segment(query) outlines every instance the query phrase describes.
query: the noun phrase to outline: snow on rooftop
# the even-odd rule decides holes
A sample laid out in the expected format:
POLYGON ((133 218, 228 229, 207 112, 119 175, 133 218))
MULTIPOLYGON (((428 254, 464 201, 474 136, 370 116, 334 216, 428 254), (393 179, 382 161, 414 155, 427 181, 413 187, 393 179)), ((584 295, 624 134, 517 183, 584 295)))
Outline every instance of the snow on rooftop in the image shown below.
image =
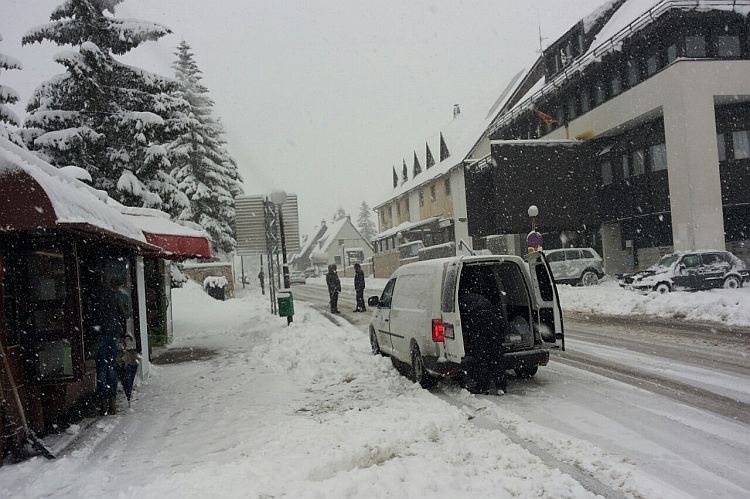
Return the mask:
POLYGON ((376 240, 380 240, 395 235, 399 232, 407 231, 415 228, 435 222, 439 220, 439 217, 433 217, 431 218, 425 219, 413 222, 408 221, 400 224, 384 231, 376 235, 373 239, 376 240))
POLYGON ((18 172, 26 173, 37 182, 47 196, 54 210, 57 224, 87 224, 137 241, 146 242, 143 232, 118 210, 102 201, 100 192, 44 161, 31 152, 16 145, 4 138, 0 137, 0 178, 6 174, 18 172))
POLYGON ((333 242, 333 241, 337 239, 336 237, 346 224, 349 220, 347 218, 343 218, 327 226, 327 230, 319 239, 319 247, 322 252, 327 252, 333 242))
MULTIPOLYGON (((488 127, 495 119, 515 90, 523 81, 523 71, 513 76, 500 93, 479 97, 473 103, 460 104, 461 112, 433 134, 426 141, 436 162, 434 166, 426 169, 426 155, 424 141, 404 155, 409 173, 409 179, 395 188, 380 202, 374 207, 376 208, 448 172, 469 158, 474 148, 483 137, 488 127), (445 160, 439 162, 440 152, 440 139, 441 133, 450 154, 445 160), (413 152, 416 152, 423 171, 413 178, 413 152)), ((402 160, 395 162, 400 180, 402 160)))

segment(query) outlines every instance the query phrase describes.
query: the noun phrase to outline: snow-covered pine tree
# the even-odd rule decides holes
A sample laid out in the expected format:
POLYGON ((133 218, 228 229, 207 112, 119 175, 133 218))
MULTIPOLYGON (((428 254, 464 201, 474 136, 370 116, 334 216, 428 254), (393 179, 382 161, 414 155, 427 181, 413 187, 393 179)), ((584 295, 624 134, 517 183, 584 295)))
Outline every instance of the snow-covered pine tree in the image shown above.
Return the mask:
POLYGON ((365 239, 370 243, 377 234, 377 230, 372 218, 372 210, 366 201, 362 201, 359 211, 357 222, 357 228, 365 239))
POLYGON ((223 127, 220 121, 213 117, 213 103, 208 94, 208 89, 201 83, 202 73, 195 62, 191 47, 187 42, 181 41, 175 53, 177 58, 173 65, 179 86, 174 95, 188 103, 189 107, 175 116, 175 128, 180 132, 168 146, 169 158, 173 167, 172 174, 179 184, 179 188, 189 199, 189 206, 180 213, 179 218, 197 223, 206 230, 221 251, 231 252, 236 245, 233 223, 235 215, 234 197, 243 193, 242 182, 235 160, 227 153, 223 127))
POLYGON ((169 172, 170 166, 163 143, 168 140, 170 131, 166 118, 186 106, 185 102, 168 94, 178 84, 173 80, 118 62, 112 55, 123 55, 144 42, 157 40, 171 31, 166 27, 155 23, 114 17, 115 6, 123 0, 66 0, 51 12, 50 23, 31 29, 22 39, 23 44, 48 41, 61 45, 74 46, 56 54, 55 61, 64 66, 66 71, 41 84, 35 91, 28 104, 25 135, 31 148, 56 166, 74 165, 85 169, 91 174, 94 186, 107 191, 114 198, 127 204, 159 208, 174 212, 187 206, 187 199, 180 192, 169 172))
POLYGON ((407 166, 405 162, 405 159, 403 159, 401 184, 405 184, 408 180, 408 171, 407 166))
MULTIPOLYGON (((6 138, 19 145, 23 145, 23 142, 15 132, 7 128, 7 125, 16 126, 20 126, 20 121, 17 116, 8 105, 16 103, 19 99, 18 93, 13 89, 7 86, 0 84, 0 137, 6 138)), ((18 69, 22 69, 22 63, 14 57, 0 53, 0 77, 3 71, 18 69)), ((1 33, 0 35, 0 41, 4 40, 1 33)))

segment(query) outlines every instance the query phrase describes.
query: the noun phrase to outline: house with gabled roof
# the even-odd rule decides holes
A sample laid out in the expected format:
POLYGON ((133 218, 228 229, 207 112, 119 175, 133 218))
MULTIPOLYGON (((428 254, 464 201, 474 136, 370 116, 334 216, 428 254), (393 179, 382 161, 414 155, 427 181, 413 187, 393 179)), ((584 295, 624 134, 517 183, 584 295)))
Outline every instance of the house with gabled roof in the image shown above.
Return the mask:
POLYGON ((363 263, 369 260, 373 255, 372 247, 353 224, 350 217, 348 216, 329 224, 324 221, 313 229, 312 235, 307 238, 303 244, 299 254, 291 263, 296 270, 303 270, 314 266, 319 271, 324 271, 329 264, 336 264, 341 272, 355 263, 363 263))

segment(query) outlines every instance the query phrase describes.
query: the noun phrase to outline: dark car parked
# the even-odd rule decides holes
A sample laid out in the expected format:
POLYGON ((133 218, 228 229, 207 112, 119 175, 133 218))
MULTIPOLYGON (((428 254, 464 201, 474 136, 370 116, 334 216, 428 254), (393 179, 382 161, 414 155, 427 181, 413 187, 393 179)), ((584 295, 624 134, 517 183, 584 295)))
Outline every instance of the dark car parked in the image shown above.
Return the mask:
POLYGON ((620 284, 624 288, 647 292, 654 291, 661 293, 667 293, 674 290, 702 290, 722 287, 732 289, 741 287, 750 277, 750 273, 743 262, 729 251, 706 251, 677 252, 665 256, 655 265, 644 271, 624 276, 620 284))

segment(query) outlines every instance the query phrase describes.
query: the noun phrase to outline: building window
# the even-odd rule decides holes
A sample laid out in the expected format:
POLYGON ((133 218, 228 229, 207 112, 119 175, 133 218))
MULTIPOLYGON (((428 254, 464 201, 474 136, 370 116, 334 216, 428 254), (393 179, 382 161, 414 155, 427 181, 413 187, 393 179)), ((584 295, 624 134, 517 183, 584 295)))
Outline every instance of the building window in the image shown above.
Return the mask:
POLYGON ((602 104, 606 99, 606 89, 604 83, 600 82, 596 82, 594 89, 594 96, 595 104, 598 105, 602 104))
POLYGON ((716 41, 717 55, 720 57, 738 57, 741 55, 740 42, 739 36, 733 35, 722 35, 717 37, 716 41))
POLYGON ((392 208, 389 206, 387 209, 387 217, 389 221, 392 220, 392 208))
POLYGON ((434 184, 430 187, 430 194, 431 202, 435 202, 436 200, 436 188, 434 184))
POLYGON ((396 208, 397 216, 400 217, 401 215, 401 206, 400 201, 398 204, 397 202, 396 208))
POLYGON ((404 203, 405 212, 408 218, 409 216, 410 218, 410 208, 408 198, 404 203))
POLYGON ((590 110, 591 106, 590 92, 588 88, 583 88, 580 93, 581 113, 582 115, 590 110))
POLYGON ((717 134, 718 157, 720 162, 727 160, 725 134, 717 134))
POLYGON ((632 164, 633 176, 637 176, 645 174, 645 151, 642 149, 637 149, 632 154, 632 164))
POLYGON ((676 44, 673 44, 668 47, 666 52, 667 60, 667 64, 670 64, 676 60, 678 56, 678 49, 676 44))
POLYGON ((654 172, 668 169, 667 168, 667 155, 665 142, 660 144, 652 145, 649 150, 651 171, 654 172))
POLYGON ((334 263, 338 266, 342 265, 341 264, 341 256, 337 256, 339 255, 335 256, 334 257, 334 263))
POLYGON ((631 88, 639 82, 640 78, 640 72, 638 62, 637 60, 628 60, 626 70, 627 84, 631 88))
POLYGON ((446 178, 444 181, 444 187, 446 196, 452 195, 451 194, 451 185, 450 178, 446 178))
POLYGON ((659 68, 659 60, 658 55, 651 55, 647 60, 646 69, 647 67, 647 76, 651 76, 657 72, 659 68))
POLYGON ((627 179, 631 177, 630 166, 629 158, 628 154, 623 154, 622 156, 623 178, 627 179))
POLYGON ((571 120, 575 119, 577 116, 577 100, 575 96, 573 96, 568 99, 567 106, 568 119, 571 120))
POLYGON ((613 97, 620 94, 622 90, 622 84, 621 79, 619 74, 615 74, 610 81, 610 85, 611 95, 613 97))
POLYGON ((611 184, 613 180, 612 171, 612 166, 611 162, 607 161, 601 164, 602 184, 605 186, 611 184))
POLYGON ((706 58, 706 43, 705 38, 701 35, 695 35, 693 36, 687 36, 685 39, 685 53, 686 57, 691 58, 706 58))
POLYGON ((744 131, 738 131, 732 132, 732 137, 734 156, 734 160, 742 159, 746 159, 750 158, 750 132, 746 130, 744 131))
POLYGON ((424 192, 425 191, 421 190, 419 192, 419 206, 422 207, 424 206, 424 192))

